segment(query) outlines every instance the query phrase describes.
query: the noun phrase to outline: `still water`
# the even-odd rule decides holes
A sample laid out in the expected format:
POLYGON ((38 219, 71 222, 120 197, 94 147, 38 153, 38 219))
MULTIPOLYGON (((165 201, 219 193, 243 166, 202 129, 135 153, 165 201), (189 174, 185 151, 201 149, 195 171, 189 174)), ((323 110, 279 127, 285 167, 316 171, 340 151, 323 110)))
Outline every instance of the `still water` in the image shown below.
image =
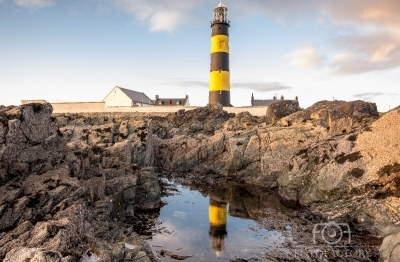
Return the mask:
POLYGON ((223 181, 199 182, 190 182, 186 179, 178 179, 174 181, 165 179, 161 181, 163 192, 163 207, 151 213, 135 213, 136 220, 135 230, 149 241, 150 245, 161 261, 175 261, 179 260, 192 261, 278 261, 344 261, 376 261, 381 240, 372 238, 364 232, 357 233, 353 226, 342 221, 322 221, 321 217, 314 215, 307 209, 286 202, 283 204, 280 198, 272 191, 259 187, 223 181))
POLYGON ((242 186, 228 184, 224 185, 200 186, 195 185, 185 186, 174 184, 173 189, 162 199, 166 204, 160 210, 155 219, 151 236, 148 240, 154 252, 164 261, 177 261, 168 255, 160 256, 166 251, 170 254, 177 255, 189 261, 229 261, 241 258, 255 261, 264 257, 266 252, 273 247, 283 248, 285 244, 292 241, 292 229, 290 218, 284 213, 291 213, 290 209, 281 205, 278 199, 267 192, 246 188, 242 186))

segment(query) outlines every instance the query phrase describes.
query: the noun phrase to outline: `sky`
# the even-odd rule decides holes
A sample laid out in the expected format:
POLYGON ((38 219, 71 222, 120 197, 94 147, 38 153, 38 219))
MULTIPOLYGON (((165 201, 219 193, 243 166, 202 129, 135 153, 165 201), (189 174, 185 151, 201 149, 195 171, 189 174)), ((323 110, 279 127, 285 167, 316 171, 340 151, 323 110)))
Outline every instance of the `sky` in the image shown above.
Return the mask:
MULTIPOLYGON (((43 99, 51 102, 74 101, 101 101, 116 86, 143 92, 154 100, 156 94, 164 98, 183 97, 188 94, 191 106, 205 106, 208 101, 212 9, 219 4, 217 0, 10 0, 0 0, 0 105, 19 105, 24 99, 43 99)), ((231 103, 235 106, 249 106, 253 92, 255 99, 270 99, 275 95, 291 99, 298 95, 301 108, 305 108, 320 100, 362 100, 376 103, 379 111, 383 112, 400 105, 400 0, 224 0, 230 22, 230 53, 231 103)))

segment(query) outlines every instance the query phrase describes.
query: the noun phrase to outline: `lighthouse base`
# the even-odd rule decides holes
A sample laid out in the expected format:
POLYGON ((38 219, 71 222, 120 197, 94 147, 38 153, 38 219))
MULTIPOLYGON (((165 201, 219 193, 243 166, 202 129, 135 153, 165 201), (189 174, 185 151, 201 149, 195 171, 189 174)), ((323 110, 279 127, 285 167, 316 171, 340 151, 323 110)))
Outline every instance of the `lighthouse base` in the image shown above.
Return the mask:
POLYGON ((227 107, 231 106, 230 99, 230 91, 210 91, 209 94, 209 103, 219 103, 223 106, 227 106, 227 107))

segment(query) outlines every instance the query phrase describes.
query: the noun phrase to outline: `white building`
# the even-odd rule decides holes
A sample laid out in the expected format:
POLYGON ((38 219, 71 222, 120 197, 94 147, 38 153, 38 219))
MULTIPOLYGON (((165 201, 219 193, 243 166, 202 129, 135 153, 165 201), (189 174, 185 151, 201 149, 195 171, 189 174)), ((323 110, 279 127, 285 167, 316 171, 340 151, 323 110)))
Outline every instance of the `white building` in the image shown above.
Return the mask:
POLYGON ((101 101, 105 102, 105 107, 123 107, 146 106, 154 106, 154 102, 147 96, 142 92, 138 92, 136 91, 123 88, 117 86, 101 101))

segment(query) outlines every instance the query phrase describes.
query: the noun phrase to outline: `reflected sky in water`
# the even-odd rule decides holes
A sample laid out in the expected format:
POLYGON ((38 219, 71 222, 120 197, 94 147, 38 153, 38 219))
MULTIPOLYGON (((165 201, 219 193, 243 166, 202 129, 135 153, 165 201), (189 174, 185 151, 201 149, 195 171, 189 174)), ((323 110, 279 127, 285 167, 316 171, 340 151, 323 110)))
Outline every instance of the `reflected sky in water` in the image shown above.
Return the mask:
MULTIPOLYGON (((161 232, 154 235, 150 241, 153 251, 164 249, 170 249, 174 254, 183 255, 193 255, 185 261, 228 261, 235 258, 261 258, 263 253, 270 246, 276 246, 281 244, 289 234, 284 235, 278 231, 270 231, 261 227, 255 220, 248 218, 250 214, 261 210, 254 210, 254 205, 259 207, 260 203, 256 198, 251 205, 244 203, 253 201, 246 197, 246 190, 240 187, 234 188, 230 187, 222 188, 199 189, 202 193, 196 190, 191 190, 187 187, 177 185, 178 193, 172 196, 164 197, 163 201, 169 203, 160 209, 160 213, 158 226, 161 232), (210 216, 209 212, 213 212, 210 208, 210 200, 215 205, 226 206, 225 213, 227 210, 226 222, 216 227, 210 226, 210 216)), ((167 256, 162 258, 163 261, 177 261, 167 256)), ((222 208, 219 212, 224 212, 222 208)))

